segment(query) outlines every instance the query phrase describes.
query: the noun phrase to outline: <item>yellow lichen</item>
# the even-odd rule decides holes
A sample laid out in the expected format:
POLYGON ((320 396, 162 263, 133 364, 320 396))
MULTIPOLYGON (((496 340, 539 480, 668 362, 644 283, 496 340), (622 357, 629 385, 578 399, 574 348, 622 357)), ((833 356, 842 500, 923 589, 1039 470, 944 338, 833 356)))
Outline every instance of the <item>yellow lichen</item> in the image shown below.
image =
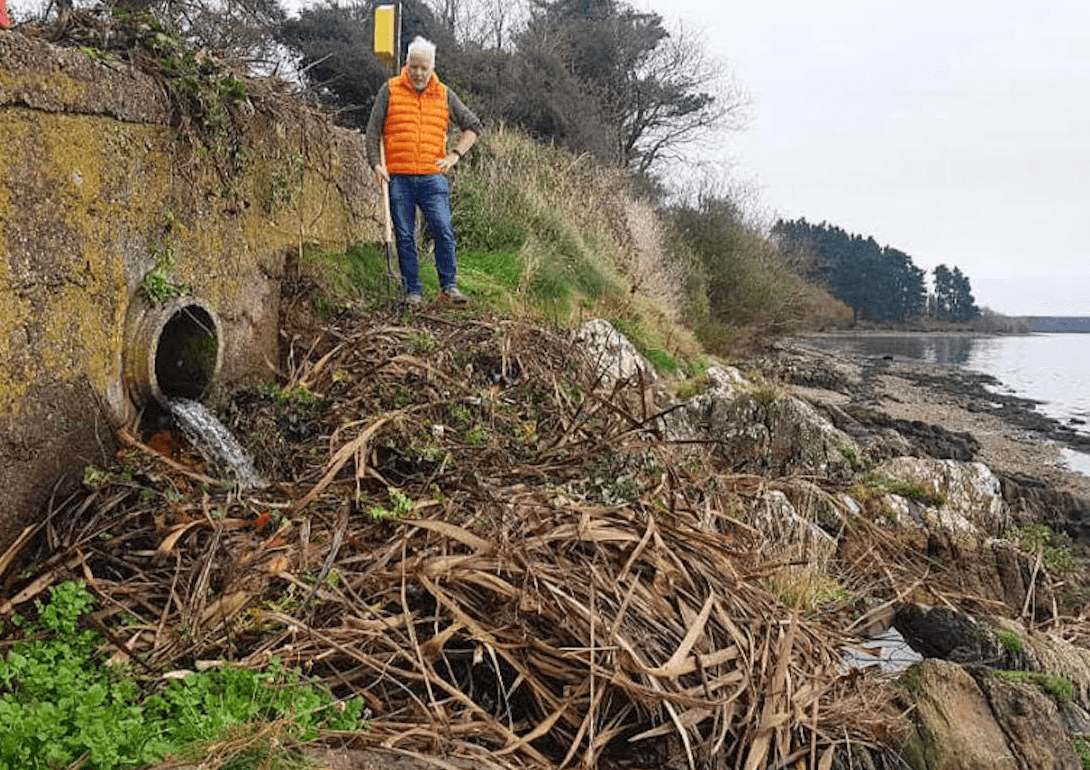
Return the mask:
POLYGON ((169 248, 174 259, 171 279, 187 285, 214 308, 245 315, 246 304, 267 295, 267 274, 289 250, 311 240, 338 249, 357 239, 377 238, 377 224, 359 216, 372 202, 347 200, 339 187, 342 170, 334 141, 305 163, 297 137, 264 135, 261 142, 272 149, 252 158, 225 196, 222 168, 180 144, 167 126, 129 124, 104 117, 59 114, 8 106, 0 108, 0 130, 8 142, 27 149, 0 162, 0 220, 6 224, 0 241, 0 411, 16 416, 25 410, 28 387, 45 380, 60 384, 84 378, 100 393, 119 375, 126 313, 144 273, 156 264, 156 251, 169 248), (260 203, 276 185, 293 185, 273 209, 260 203), (13 175, 19 175, 21 194, 39 199, 13 202, 13 175), (21 288, 18 296, 12 287, 16 265, 21 288))
POLYGON ((83 102, 88 86, 86 81, 75 79, 66 75, 63 70, 52 69, 45 71, 37 71, 25 69, 14 69, 6 67, 0 69, 0 90, 13 93, 33 93, 40 94, 43 101, 49 101, 63 105, 75 105, 83 102))
MULTIPOLYGON (((30 313, 29 303, 17 296, 12 285, 7 235, 13 230, 6 224, 0 237, 0 414, 14 414, 28 387, 25 378, 20 377, 17 370, 27 352, 17 347, 17 338, 25 334, 23 328, 30 313)), ((0 222, 13 223, 17 214, 11 202, 10 171, 6 166, 0 166, 0 222)), ((6 141, 19 141, 19 135, 13 131, 5 131, 6 123, 0 123, 0 132, 6 137, 6 141)))
POLYGON ((138 225, 140 207, 132 203, 155 193, 157 177, 166 178, 162 172, 143 173, 139 179, 126 179, 131 164, 119 154, 118 132, 148 133, 149 127, 129 126, 104 118, 47 114, 23 110, 7 110, 6 137, 32 143, 34 160, 31 168, 4 167, 2 189, 7 234, 15 236, 25 248, 13 258, 8 238, 0 255, 0 272, 4 277, 4 311, 0 317, 0 337, 5 348, 0 373, 0 399, 9 414, 21 413, 20 403, 32 383, 44 379, 61 384, 85 376, 97 390, 105 387, 107 378, 117 371, 121 348, 124 313, 129 293, 118 234, 138 225), (52 201, 21 200, 17 211, 10 206, 12 174, 33 174, 33 190, 49 191, 52 201), (15 297, 10 287, 11 259, 16 258, 22 266, 24 298, 15 297), (28 221, 27 211, 54 212, 52 216, 38 216, 28 221), (128 195, 119 196, 118 191, 128 189, 128 195), (52 263, 48 268, 31 266, 52 263))

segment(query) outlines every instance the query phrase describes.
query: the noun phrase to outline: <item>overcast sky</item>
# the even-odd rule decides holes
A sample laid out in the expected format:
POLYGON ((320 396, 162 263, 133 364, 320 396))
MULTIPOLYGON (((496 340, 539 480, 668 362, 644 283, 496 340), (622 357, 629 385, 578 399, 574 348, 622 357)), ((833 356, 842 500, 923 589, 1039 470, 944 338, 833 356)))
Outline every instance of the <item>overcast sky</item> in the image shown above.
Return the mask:
POLYGON ((703 35, 710 52, 724 60, 755 99, 750 127, 724 141, 724 158, 736 161, 735 175, 758 186, 761 206, 777 216, 828 222, 906 252, 926 271, 939 264, 959 267, 969 276, 978 304, 1008 314, 1090 314, 1090 1, 1030 2, 1007 0, 707 0, 685 4, 669 0, 634 0, 633 5, 660 13, 670 28, 679 22, 703 35))

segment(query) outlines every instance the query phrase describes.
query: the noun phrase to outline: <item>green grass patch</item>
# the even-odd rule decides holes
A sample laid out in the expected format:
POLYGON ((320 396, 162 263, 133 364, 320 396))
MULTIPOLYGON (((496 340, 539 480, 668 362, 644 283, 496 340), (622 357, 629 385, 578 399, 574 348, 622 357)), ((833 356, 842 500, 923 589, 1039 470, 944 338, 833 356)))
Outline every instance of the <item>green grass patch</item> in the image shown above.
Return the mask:
POLYGON ((710 389, 712 384, 710 379, 706 373, 699 373, 691 376, 681 381, 677 386, 675 392, 676 396, 682 400, 688 400, 698 395, 705 393, 710 389))
POLYGON ((587 254, 575 252, 564 255, 564 272, 584 296, 593 299, 600 299, 609 291, 619 291, 620 287, 618 282, 613 281, 587 254))
POLYGON ((782 568, 762 581, 766 588, 777 597, 784 606, 798 611, 807 617, 815 617, 822 611, 833 607, 846 605, 851 600, 851 593, 823 568, 813 565, 796 565, 782 568))
POLYGON ((642 351, 644 356, 658 371, 673 374, 679 371, 679 364, 669 353, 661 348, 655 347, 649 347, 642 351))
POLYGON ((554 303, 565 302, 572 297, 572 287, 564 274, 563 265, 552 262, 539 264, 533 274, 530 284, 532 295, 537 300, 554 303))
MULTIPOLYGON (((304 250, 300 260, 300 270, 317 283, 320 289, 314 305, 319 312, 331 313, 357 302, 361 302, 366 306, 372 306, 389 293, 385 246, 368 243, 356 243, 344 252, 310 248, 304 250)), ((395 276, 399 275, 395 257, 392 267, 395 276)))
POLYGON ((1074 685, 1067 677, 1039 672, 1015 671, 996 671, 997 675, 1006 680, 1022 684, 1030 684, 1037 687, 1054 701, 1060 708, 1068 706, 1074 701, 1074 685))
POLYGON ((881 494, 892 494, 930 506, 937 507, 944 505, 946 500, 944 495, 919 482, 890 478, 874 472, 869 472, 861 479, 862 489, 859 498, 865 500, 881 494))
POLYGON ((509 290, 515 290, 518 286, 523 270, 523 266, 518 251, 505 250, 488 252, 460 250, 458 256, 458 268, 460 276, 472 276, 479 280, 484 280, 509 290))
POLYGON ((1090 742, 1083 738, 1076 737, 1072 739, 1072 746, 1081 763, 1081 767, 1085 770, 1090 770, 1090 742))
POLYGON ((1010 631, 997 629, 993 632, 1001 646, 1009 652, 1019 654, 1025 652, 1025 645, 1022 639, 1015 633, 1010 631))
POLYGON ((98 633, 82 626, 80 618, 92 609, 95 602, 82 581, 61 583, 51 588, 49 603, 36 602, 37 617, 31 620, 16 614, 11 621, 23 639, 12 643, 0 663, 0 768, 44 768, 78 766, 87 770, 109 770, 138 767, 160 762, 169 754, 200 762, 212 743, 241 735, 267 735, 271 740, 243 741, 230 767, 270 766, 273 753, 290 758, 289 743, 314 739, 322 728, 351 730, 364 728, 361 700, 338 701, 329 691, 304 680, 298 671, 286 669, 275 659, 264 671, 226 667, 190 674, 163 687, 162 680, 139 679, 125 666, 107 666, 100 649, 104 642, 98 633))
POLYGON ((485 185, 481 179, 470 174, 460 176, 453 195, 452 206, 452 220, 460 243, 466 250, 484 252, 517 252, 524 245, 529 233, 525 218, 521 214, 520 195, 507 184, 485 185))
POLYGON ((458 281, 460 288, 470 296, 476 308, 482 306, 496 313, 504 314, 510 311, 512 295, 517 293, 524 268, 522 259, 518 251, 465 251, 459 248, 458 257, 458 281))
POLYGON ((773 386, 765 384, 757 384, 749 393, 757 403, 766 409, 771 406, 783 396, 782 392, 773 386))
POLYGON ((645 331, 641 322, 618 318, 613 318, 608 322, 627 339, 637 350, 658 372, 674 374, 680 371, 681 366, 664 348, 654 344, 645 331))

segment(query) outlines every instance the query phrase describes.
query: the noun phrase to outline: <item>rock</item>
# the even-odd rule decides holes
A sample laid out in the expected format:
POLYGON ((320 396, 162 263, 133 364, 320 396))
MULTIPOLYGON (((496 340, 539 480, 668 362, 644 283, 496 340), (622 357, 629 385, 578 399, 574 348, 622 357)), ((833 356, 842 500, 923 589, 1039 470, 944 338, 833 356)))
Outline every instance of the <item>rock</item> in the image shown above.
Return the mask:
POLYGON ((710 442, 714 445, 713 453, 727 463, 734 471, 776 476, 801 475, 824 477, 843 482, 851 479, 854 464, 861 456, 861 450, 854 440, 801 398, 760 388, 746 380, 738 370, 732 367, 712 366, 705 373, 708 389, 685 400, 682 408, 670 412, 664 420, 664 432, 670 440, 710 442))
POLYGON ((766 535, 781 548, 800 558, 805 558, 810 562, 816 564, 824 564, 836 555, 837 541, 815 523, 806 517, 799 515, 784 493, 778 490, 770 490, 763 494, 764 505, 758 508, 755 516, 749 523, 766 535))
POLYGON ((928 607, 916 604, 907 604, 898 609, 893 624, 912 648, 926 658, 936 658, 962 663, 998 666, 1004 661, 1007 652, 992 629, 980 623, 965 613, 946 607, 928 607))
POLYGON ((858 443, 865 455, 876 461, 898 456, 912 456, 921 454, 918 448, 902 433, 892 426, 888 417, 883 414, 859 405, 847 405, 843 408, 830 404, 819 404, 814 405, 828 415, 835 426, 849 435, 858 443))
POLYGON ((915 706, 909 716, 913 724, 913 733, 903 748, 903 756, 915 770, 990 770, 1022 769, 1079 770, 1082 765, 1067 735, 1064 716, 1055 701, 1041 689, 1037 680, 1008 675, 979 666, 966 668, 947 661, 927 660, 910 670, 901 681, 915 706))
POLYGON ((992 717, 1003 732, 1011 752, 1018 757, 1021 766, 1038 770, 1081 770, 1082 764, 1066 734, 1064 721, 1057 704, 1036 682, 1024 683, 1015 678, 1008 678, 986 669, 973 669, 972 673, 990 708, 992 717))
POLYGON ((674 417, 667 428, 671 438, 694 439, 714 442, 714 454, 724 460, 734 471, 776 476, 799 475, 822 476, 841 481, 849 480, 853 472, 853 459, 859 457, 860 450, 855 442, 803 400, 787 394, 770 397, 766 393, 742 386, 728 374, 715 389, 690 399, 680 417, 674 417))
POLYGON ((1044 672, 1053 676, 1062 677, 1073 684, 1073 701, 1084 709, 1090 709, 1090 649, 1040 631, 1020 631, 1020 638, 1024 644, 1028 670, 1044 672))
POLYGON ((1090 664, 1090 650, 1048 634, 1026 628, 1012 620, 993 617, 975 618, 951 608, 907 604, 898 609, 893 624, 911 646, 928 659, 903 675, 904 698, 912 703, 913 734, 902 749, 911 767, 925 770, 1000 767, 1072 769, 1082 767, 1069 738, 1090 732, 1090 715, 1086 714, 1090 664))
POLYGON ((1078 543, 1090 543, 1090 497, 1063 489, 1057 489, 1044 481, 1021 474, 1002 474, 1000 478, 1003 497, 1011 510, 1012 516, 1020 523, 1032 523, 1039 520, 1041 511, 1049 511, 1049 524, 1055 530, 1062 531, 1078 543))
POLYGON ((1069 734, 1086 739, 1090 734, 1090 714, 1083 707, 1073 703, 1070 707, 1062 710, 1062 715, 1064 722, 1065 728, 1069 734))
POLYGON ((575 333, 574 338, 583 345, 585 354, 595 367, 595 371, 604 387, 611 387, 619 381, 638 375, 643 377, 648 384, 658 379, 652 365, 642 356, 631 342, 607 321, 600 319, 594 319, 584 323, 575 333))
POLYGON ((983 464, 924 458, 900 457, 883 462, 874 471, 879 477, 910 485, 911 489, 882 496, 881 501, 884 524, 902 531, 916 547, 928 550, 933 557, 961 563, 963 586, 983 597, 1006 604, 1013 616, 1020 616, 1025 609, 1038 620, 1048 619, 1053 613, 1053 593, 1050 580, 1043 574, 1035 575, 1032 557, 1016 548, 1005 536, 1012 525, 1010 513, 1002 494, 998 478, 983 464))
POLYGON ((1023 684, 1016 678, 1007 678, 999 673, 986 670, 973 670, 974 676, 992 711, 992 717, 1006 736, 1009 747, 1020 760, 1022 767, 1044 770, 1081 770, 1082 765, 1065 731, 1064 720, 1054 700, 1037 683, 1023 684))
MULTIPOLYGON (((932 607, 910 603, 898 607, 892 623, 911 647, 926 658, 937 658, 966 665, 985 666, 1006 671, 1019 671, 1040 674, 1070 682, 1072 704, 1080 709, 1090 708, 1090 649, 1045 632, 1028 628, 1013 619, 993 616, 976 617, 948 607, 932 607)), ((1080 717, 1074 712, 1068 717, 1077 722, 1080 717)))
POLYGON ((768 408, 768 423, 771 433, 769 464, 772 469, 781 475, 797 474, 825 476, 835 480, 846 480, 852 476, 854 462, 860 455, 860 450, 853 440, 822 417, 807 402, 792 396, 775 400, 768 408))
POLYGON ((1002 601, 1011 609, 1012 614, 1021 615, 1023 608, 1027 607, 1026 598, 1032 586, 1033 594, 1028 608, 1036 619, 1044 620, 1051 616, 1053 594, 1050 582, 1042 576, 1034 577, 1034 557, 1018 549, 1011 541, 995 539, 988 542, 988 547, 976 565, 976 573, 980 578, 980 585, 991 585, 992 591, 982 590, 983 595, 1002 601), (990 572, 988 579, 981 577, 990 572))
POLYGON ((727 399, 737 394, 749 384, 738 369, 734 367, 711 365, 705 372, 705 377, 709 385, 709 390, 703 395, 712 399, 727 399))
POLYGON ((916 536, 909 541, 918 547, 926 548, 929 543, 942 544, 944 550, 953 555, 972 553, 979 549, 984 539, 983 533, 971 521, 943 506, 937 506, 902 494, 886 494, 881 498, 884 520, 891 525, 916 536))
POLYGON ((1006 736, 994 717, 987 699, 972 676, 958 664, 939 660, 927 660, 910 670, 902 680, 914 707, 910 715, 915 730, 903 748, 903 754, 909 765, 916 770, 1024 770, 1007 743, 1006 736))
POLYGON ((935 526, 953 533, 964 533, 971 527, 993 537, 1003 536, 1010 524, 1009 513, 1001 492, 1000 482, 987 466, 979 462, 964 463, 951 460, 939 460, 928 458, 898 457, 883 462, 875 470, 878 475, 920 486, 920 491, 943 501, 941 505, 909 506, 908 511, 929 526, 935 526))

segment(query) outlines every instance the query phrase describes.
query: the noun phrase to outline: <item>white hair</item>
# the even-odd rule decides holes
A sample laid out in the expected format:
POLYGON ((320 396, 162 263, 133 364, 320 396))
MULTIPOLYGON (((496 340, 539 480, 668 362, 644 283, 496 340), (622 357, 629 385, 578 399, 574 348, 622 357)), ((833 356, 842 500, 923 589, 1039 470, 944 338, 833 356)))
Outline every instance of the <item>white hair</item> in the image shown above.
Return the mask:
POLYGON ((426 55, 434 65, 436 57, 436 45, 430 41, 421 36, 416 36, 409 44, 407 50, 407 56, 411 56, 415 52, 426 55))

